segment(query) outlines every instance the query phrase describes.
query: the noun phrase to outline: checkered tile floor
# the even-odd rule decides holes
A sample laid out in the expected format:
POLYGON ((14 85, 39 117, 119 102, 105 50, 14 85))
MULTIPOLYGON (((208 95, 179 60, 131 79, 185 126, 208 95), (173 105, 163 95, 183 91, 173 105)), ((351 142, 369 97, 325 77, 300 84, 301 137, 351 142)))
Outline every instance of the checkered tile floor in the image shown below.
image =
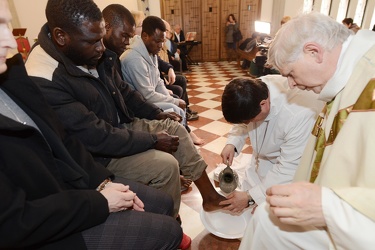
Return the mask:
MULTIPOLYGON (((221 96, 225 86, 234 77, 246 76, 246 72, 237 66, 236 62, 231 62, 223 61, 221 62, 207 62, 197 65, 191 66, 192 72, 185 74, 188 80, 188 92, 191 109, 199 112, 199 119, 196 121, 190 121, 189 126, 198 136, 205 140, 205 144, 198 147, 202 156, 208 164, 207 172, 210 176, 218 163, 221 163, 220 153, 226 142, 226 136, 232 125, 227 123, 223 117, 221 110, 221 96)), ((240 241, 224 239, 215 236, 211 234, 204 228, 199 215, 201 209, 202 199, 198 190, 193 184, 187 191, 183 192, 180 213, 183 222, 182 226, 185 233, 193 239, 191 249, 226 249, 224 250, 238 249, 240 241)), ((246 153, 252 153, 251 145, 247 145, 243 152, 246 153)))

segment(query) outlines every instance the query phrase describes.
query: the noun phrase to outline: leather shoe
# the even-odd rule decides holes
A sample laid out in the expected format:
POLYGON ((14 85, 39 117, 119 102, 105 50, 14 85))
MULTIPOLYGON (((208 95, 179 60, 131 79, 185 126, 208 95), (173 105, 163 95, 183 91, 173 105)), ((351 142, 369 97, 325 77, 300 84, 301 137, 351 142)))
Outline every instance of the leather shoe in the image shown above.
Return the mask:
POLYGON ((196 115, 197 114, 199 113, 196 111, 194 111, 189 108, 187 108, 187 113, 196 115))
POLYGON ((199 119, 199 116, 196 114, 189 114, 187 111, 186 114, 186 120, 189 121, 194 121, 199 119))

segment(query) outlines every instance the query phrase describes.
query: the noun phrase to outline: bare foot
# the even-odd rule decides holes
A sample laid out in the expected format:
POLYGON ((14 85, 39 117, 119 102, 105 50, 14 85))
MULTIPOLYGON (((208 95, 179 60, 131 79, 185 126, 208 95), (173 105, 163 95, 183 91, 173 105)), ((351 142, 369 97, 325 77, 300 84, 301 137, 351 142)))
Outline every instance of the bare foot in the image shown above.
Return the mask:
POLYGON ((181 191, 183 191, 187 190, 192 183, 192 180, 190 179, 185 178, 183 175, 180 175, 181 189, 181 191))
POLYGON ((223 208, 224 206, 218 204, 222 201, 226 200, 226 198, 215 191, 216 194, 211 195, 210 198, 203 200, 203 204, 202 204, 204 211, 205 211, 209 212, 218 210, 223 208))
POLYGON ((193 132, 192 131, 189 133, 192 140, 195 145, 202 145, 206 142, 204 140, 199 137, 193 132))

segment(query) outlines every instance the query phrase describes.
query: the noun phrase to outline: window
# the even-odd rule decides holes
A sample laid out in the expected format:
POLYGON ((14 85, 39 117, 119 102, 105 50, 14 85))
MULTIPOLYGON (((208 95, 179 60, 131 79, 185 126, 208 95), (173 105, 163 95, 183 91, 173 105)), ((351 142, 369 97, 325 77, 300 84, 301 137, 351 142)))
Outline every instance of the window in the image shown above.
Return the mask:
POLYGON ((341 23, 342 21, 346 16, 349 1, 347 0, 340 0, 338 11, 337 17, 336 20, 337 21, 341 23))
POLYGON ((363 19, 363 17, 365 9, 367 2, 366 0, 358 0, 357 6, 356 8, 355 15, 353 19, 354 20, 353 22, 360 26, 361 26, 363 19))
POLYGON ((305 13, 307 12, 311 12, 313 8, 313 0, 304 0, 303 12, 305 13))
POLYGON ((321 8, 320 11, 322 14, 329 15, 330 10, 331 6, 331 0, 322 0, 321 8))

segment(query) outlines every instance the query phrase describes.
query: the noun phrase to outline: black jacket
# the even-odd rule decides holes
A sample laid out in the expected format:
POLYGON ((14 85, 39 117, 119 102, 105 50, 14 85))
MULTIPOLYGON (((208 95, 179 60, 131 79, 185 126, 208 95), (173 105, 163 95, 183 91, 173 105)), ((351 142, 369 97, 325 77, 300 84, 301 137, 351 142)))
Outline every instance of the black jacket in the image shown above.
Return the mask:
POLYGON ((33 120, 42 132, 42 134, 32 126, 24 125, 0 114, 0 244, 0 248, 24 248, 31 249, 35 248, 50 249, 85 249, 85 245, 80 232, 104 222, 109 214, 107 201, 95 188, 105 179, 113 175, 101 165, 97 164, 79 141, 65 133, 61 124, 56 115, 44 99, 40 91, 27 75, 21 55, 18 55, 7 61, 8 67, 7 72, 0 75, 0 86, 33 120))
POLYGON ((36 46, 30 53, 26 66, 29 74, 32 79, 41 89, 46 98, 70 133, 75 134, 98 161, 106 166, 112 158, 128 156, 143 152, 154 147, 154 138, 150 133, 119 128, 121 123, 131 123, 135 117, 150 119, 154 119, 162 110, 155 105, 146 101, 138 91, 132 89, 130 85, 122 80, 115 66, 117 55, 113 52, 107 49, 103 55, 97 67, 99 79, 83 71, 73 64, 71 60, 57 50, 48 35, 49 31, 46 24, 40 32, 38 39, 40 46, 36 46))

